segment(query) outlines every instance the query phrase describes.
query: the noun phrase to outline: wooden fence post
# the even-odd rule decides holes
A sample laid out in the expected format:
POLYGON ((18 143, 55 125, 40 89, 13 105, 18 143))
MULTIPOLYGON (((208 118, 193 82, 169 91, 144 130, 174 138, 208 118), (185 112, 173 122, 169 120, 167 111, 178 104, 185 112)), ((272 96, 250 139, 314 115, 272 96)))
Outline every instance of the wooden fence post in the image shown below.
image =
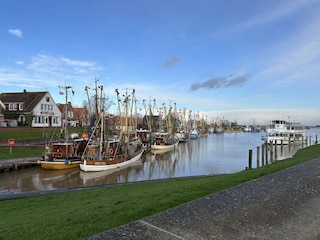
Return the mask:
POLYGON ((261 167, 260 166, 260 148, 258 145, 257 150, 257 168, 261 167))
POLYGON ((252 151, 250 148, 249 153, 249 164, 248 168, 251 169, 252 169, 252 151))

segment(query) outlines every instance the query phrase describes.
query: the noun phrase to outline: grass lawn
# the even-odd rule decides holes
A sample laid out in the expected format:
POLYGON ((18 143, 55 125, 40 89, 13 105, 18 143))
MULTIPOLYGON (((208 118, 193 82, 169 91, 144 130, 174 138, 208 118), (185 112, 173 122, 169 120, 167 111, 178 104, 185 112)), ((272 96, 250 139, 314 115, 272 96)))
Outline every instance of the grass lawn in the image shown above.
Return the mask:
POLYGON ((29 157, 37 157, 41 158, 42 155, 45 150, 44 147, 35 148, 33 147, 12 147, 11 154, 10 153, 10 147, 0 147, 0 163, 1 161, 1 160, 18 158, 29 157))
POLYGON ((81 239, 132 221, 140 219, 173 207, 180 205, 205 196, 289 167, 310 160, 320 157, 320 145, 314 145, 300 150, 291 158, 286 160, 278 161, 272 164, 261 168, 244 171, 232 174, 225 174, 213 176, 171 179, 165 180, 101 187, 93 189, 87 189, 73 192, 53 194, 28 198, 0 201, 0 239, 81 239))
MULTIPOLYGON (((59 136, 60 134, 60 128, 32 128, 22 127, 18 127, 16 128, 0 128, 0 140, 6 140, 11 138, 18 139, 32 139, 49 138, 53 137, 54 138, 59 136)), ((81 134, 85 131, 78 128, 70 128, 68 133, 77 133, 81 134)))

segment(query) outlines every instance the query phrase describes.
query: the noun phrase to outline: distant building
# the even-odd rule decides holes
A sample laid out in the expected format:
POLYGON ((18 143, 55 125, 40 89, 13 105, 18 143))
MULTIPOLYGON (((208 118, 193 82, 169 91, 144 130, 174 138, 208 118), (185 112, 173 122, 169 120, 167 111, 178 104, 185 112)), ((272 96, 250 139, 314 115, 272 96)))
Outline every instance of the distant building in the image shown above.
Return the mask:
POLYGON ((5 106, 1 100, 0 101, 0 127, 6 127, 6 123, 4 121, 4 115, 3 113, 5 109, 5 106))
POLYGON ((0 96, 0 100, 5 107, 2 111, 4 116, 4 121, 8 122, 8 126, 14 126, 14 121, 20 126, 45 127, 61 127, 61 112, 54 101, 49 92, 29 92, 25 90, 23 92, 1 93, 0 96))
POLYGON ((82 127, 88 127, 90 124, 90 118, 89 113, 86 107, 76 107, 72 109, 74 110, 74 116, 77 120, 78 118, 79 126, 82 127))
POLYGON ((65 125, 65 119, 67 119, 68 126, 74 127, 78 127, 78 126, 82 127, 86 127, 89 126, 89 114, 86 108, 85 107, 79 108, 81 107, 73 107, 70 101, 68 104, 58 104, 58 107, 61 112, 62 123, 62 127, 66 126, 65 125))

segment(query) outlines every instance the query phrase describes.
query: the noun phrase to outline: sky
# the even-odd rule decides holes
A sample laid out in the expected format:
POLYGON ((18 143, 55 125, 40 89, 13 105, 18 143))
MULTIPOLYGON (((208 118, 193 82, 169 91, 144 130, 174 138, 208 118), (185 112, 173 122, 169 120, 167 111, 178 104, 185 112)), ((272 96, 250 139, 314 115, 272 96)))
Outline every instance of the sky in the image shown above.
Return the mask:
MULTIPOLYGON (((86 99, 85 85, 94 88, 95 80, 104 87, 104 93, 110 100, 116 102, 115 88, 122 93, 135 91, 138 107, 144 111, 143 101, 148 104, 156 100, 156 108, 176 106, 177 110, 184 109, 210 122, 222 119, 241 124, 266 124, 275 118, 299 122, 308 125, 320 125, 320 13, 320 0, 131 0, 67 0, 63 1, 49 0, 7 0, 1 2, 0 17, 0 92, 41 91, 49 91, 57 104, 66 101, 58 86, 72 86, 75 95, 68 94, 73 105, 81 107, 86 99)), ((115 105, 110 108, 110 112, 117 110, 115 105)))

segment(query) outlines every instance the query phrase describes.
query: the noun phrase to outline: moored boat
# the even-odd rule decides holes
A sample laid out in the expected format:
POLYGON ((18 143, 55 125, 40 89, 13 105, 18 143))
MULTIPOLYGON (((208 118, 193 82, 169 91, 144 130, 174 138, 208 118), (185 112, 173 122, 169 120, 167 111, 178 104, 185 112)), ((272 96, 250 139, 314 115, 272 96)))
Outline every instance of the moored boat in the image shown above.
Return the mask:
POLYGON ((81 156, 84 150, 87 143, 87 139, 82 138, 73 141, 73 142, 52 143, 50 146, 46 146, 46 150, 39 163, 43 169, 52 170, 57 170, 74 168, 78 168, 81 161, 81 156))
POLYGON ((166 132, 165 133, 161 133, 157 132, 158 133, 154 133, 153 140, 153 142, 151 146, 151 149, 155 150, 159 150, 174 149, 176 148, 180 140, 166 132))
POLYGON ((190 134, 190 139, 198 139, 199 137, 199 133, 197 129, 195 128, 193 128, 190 134))
POLYGON ((78 168, 81 160, 82 155, 88 140, 87 135, 84 133, 80 139, 77 134, 71 134, 69 137, 68 130, 68 121, 67 117, 68 109, 68 89, 72 88, 69 86, 63 86, 65 87, 60 87, 65 89, 66 99, 64 118, 65 120, 63 129, 61 129, 61 133, 63 133, 63 139, 59 139, 56 141, 51 143, 45 147, 45 151, 42 157, 43 158, 37 162, 41 165, 41 168, 49 170, 57 170, 74 168, 78 168))
MULTIPOLYGON (((122 168, 134 163, 140 159, 144 151, 144 148, 136 134, 132 133, 136 131, 136 127, 129 123, 134 117, 126 115, 125 118, 120 117, 121 121, 120 126, 120 135, 118 139, 106 139, 105 132, 105 118, 103 109, 100 113, 100 117, 95 124, 95 129, 91 137, 81 160, 80 167, 81 170, 87 172, 92 172, 113 170, 117 168, 122 168), (122 121, 124 125, 121 125, 122 121)), ((119 106, 119 112, 121 115, 120 106, 124 102, 125 109, 124 112, 129 113, 129 96, 126 92, 123 102, 121 101, 118 90, 116 90, 119 106)), ((134 89, 132 95, 132 102, 134 102, 134 89)))
POLYGON ((305 140, 306 135, 305 130, 305 126, 299 123, 290 122, 283 120, 273 120, 271 124, 266 130, 266 135, 262 136, 262 140, 267 143, 278 144, 300 143, 305 140))

